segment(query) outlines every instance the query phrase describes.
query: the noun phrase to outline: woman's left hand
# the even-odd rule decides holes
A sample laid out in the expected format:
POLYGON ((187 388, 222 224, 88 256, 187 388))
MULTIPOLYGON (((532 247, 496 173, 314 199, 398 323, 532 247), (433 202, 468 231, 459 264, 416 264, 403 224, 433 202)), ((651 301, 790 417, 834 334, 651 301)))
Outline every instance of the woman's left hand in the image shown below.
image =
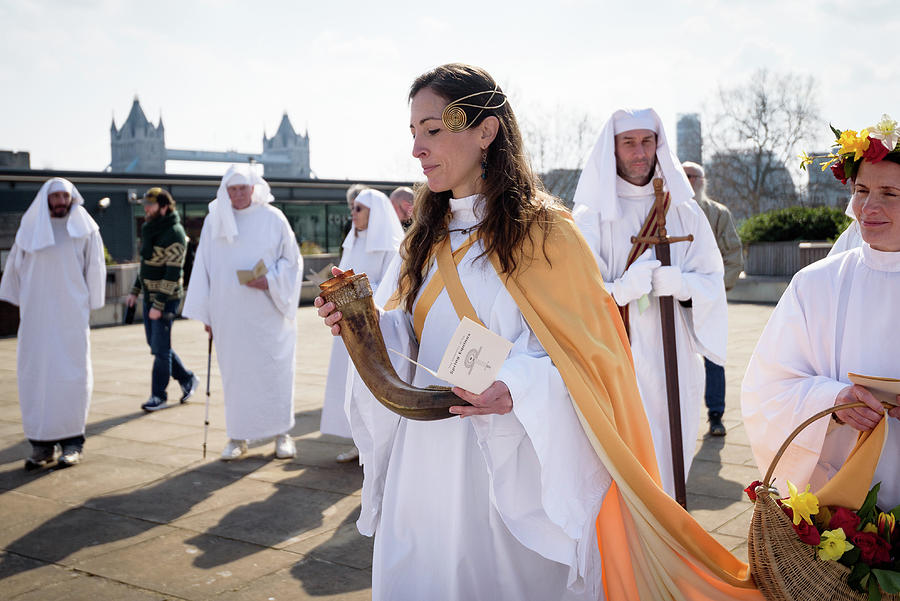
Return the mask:
POLYGON ((449 412, 464 417, 479 415, 497 414, 502 415, 510 412, 513 406, 513 402, 507 385, 501 381, 496 381, 481 394, 476 394, 457 387, 452 387, 452 392, 464 400, 471 404, 471 406, 456 406, 450 407, 449 412))

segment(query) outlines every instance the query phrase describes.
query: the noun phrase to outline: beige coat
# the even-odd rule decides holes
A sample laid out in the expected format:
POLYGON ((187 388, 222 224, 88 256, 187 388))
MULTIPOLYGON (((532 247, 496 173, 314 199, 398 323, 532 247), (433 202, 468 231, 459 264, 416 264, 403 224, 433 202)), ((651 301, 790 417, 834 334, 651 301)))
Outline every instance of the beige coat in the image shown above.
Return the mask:
POLYGON ((724 282, 726 290, 730 290, 735 284, 743 268, 742 245, 734 224, 730 210, 724 205, 709 198, 704 194, 702 198, 695 199, 708 219, 713 232, 724 263, 724 282))

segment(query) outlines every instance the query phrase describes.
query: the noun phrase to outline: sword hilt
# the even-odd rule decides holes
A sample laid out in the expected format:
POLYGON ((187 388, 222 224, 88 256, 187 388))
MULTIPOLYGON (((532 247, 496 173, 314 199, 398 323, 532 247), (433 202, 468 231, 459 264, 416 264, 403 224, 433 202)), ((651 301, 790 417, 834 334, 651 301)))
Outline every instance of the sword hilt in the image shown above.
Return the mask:
POLYGON ((693 234, 689 234, 685 236, 677 236, 669 237, 666 235, 665 228, 660 228, 660 236, 641 237, 633 236, 631 238, 631 243, 645 243, 653 245, 664 244, 669 244, 677 242, 690 241, 694 240, 693 234))

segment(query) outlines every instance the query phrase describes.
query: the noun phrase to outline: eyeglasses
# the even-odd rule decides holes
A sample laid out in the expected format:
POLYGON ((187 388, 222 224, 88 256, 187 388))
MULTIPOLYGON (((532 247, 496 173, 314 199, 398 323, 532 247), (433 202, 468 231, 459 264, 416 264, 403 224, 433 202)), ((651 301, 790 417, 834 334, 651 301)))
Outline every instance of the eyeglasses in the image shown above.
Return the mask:
POLYGON ((689 180, 690 179, 703 179, 704 177, 703 175, 695 174, 686 174, 689 180))

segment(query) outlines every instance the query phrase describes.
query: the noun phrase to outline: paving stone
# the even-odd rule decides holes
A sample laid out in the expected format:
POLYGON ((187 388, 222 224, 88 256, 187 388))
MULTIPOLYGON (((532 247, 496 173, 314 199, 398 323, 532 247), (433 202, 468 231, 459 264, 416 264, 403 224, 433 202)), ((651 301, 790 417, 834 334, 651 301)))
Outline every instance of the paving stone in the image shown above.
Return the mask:
POLYGON ((205 512, 201 514, 175 521, 176 526, 208 534, 221 536, 274 548, 283 548, 309 537, 335 529, 360 506, 357 498, 305 488, 299 483, 293 486, 282 483, 274 484, 256 481, 257 493, 250 497, 256 500, 205 512))
POLYGON ((25 595, 31 592, 41 592, 57 583, 62 583, 64 589, 75 576, 73 572, 62 567, 3 551, 0 555, 0 589, 3 599, 20 599, 25 595))
POLYGON ((75 566, 79 570, 138 587, 193 600, 208 599, 224 591, 236 589, 263 576, 294 564, 300 559, 298 555, 219 537, 179 530, 137 544, 118 552, 77 562, 75 566))
POLYGON ((357 570, 307 557, 295 566, 258 579, 243 589, 225 592, 217 597, 217 601, 369 601, 371 597, 370 585, 371 579, 371 572, 357 570))

